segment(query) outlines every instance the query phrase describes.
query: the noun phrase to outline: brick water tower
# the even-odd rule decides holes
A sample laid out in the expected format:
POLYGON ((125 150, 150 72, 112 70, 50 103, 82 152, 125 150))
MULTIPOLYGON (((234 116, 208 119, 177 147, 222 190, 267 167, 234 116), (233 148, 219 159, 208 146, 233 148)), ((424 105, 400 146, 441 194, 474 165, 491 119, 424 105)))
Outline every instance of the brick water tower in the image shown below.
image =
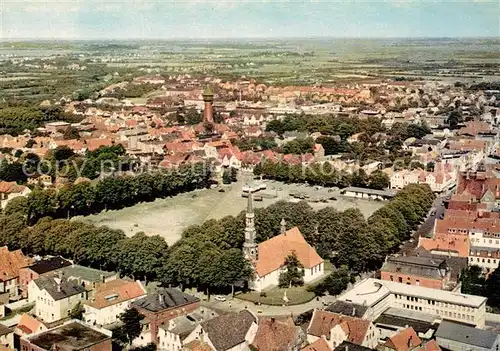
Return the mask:
POLYGON ((207 85, 202 94, 204 103, 204 122, 205 124, 210 123, 208 124, 214 125, 213 112, 213 105, 214 95, 209 85, 207 85))

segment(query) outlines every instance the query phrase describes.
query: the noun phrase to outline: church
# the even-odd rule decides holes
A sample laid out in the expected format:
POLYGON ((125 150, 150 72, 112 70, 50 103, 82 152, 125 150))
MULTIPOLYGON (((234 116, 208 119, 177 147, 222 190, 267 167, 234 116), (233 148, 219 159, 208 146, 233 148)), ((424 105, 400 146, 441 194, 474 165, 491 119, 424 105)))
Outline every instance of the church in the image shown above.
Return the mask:
POLYGON ((307 243, 297 226, 286 231, 286 224, 283 218, 281 222, 281 230, 280 234, 259 244, 255 243, 256 233, 254 218, 252 192, 249 192, 246 216, 245 241, 243 248, 245 256, 251 263, 255 273, 253 281, 249 282, 249 287, 254 290, 261 291, 272 286, 278 286, 280 273, 284 270, 284 264, 286 257, 295 252, 298 259, 304 268, 304 282, 307 283, 317 279, 324 275, 324 260, 319 256, 314 248, 307 243))

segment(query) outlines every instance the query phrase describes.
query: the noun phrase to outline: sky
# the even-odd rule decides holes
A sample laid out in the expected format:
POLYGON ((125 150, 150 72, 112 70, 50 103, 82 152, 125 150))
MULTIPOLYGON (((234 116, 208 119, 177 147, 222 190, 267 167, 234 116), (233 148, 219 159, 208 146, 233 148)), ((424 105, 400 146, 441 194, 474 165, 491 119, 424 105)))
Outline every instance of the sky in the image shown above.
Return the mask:
POLYGON ((140 39, 227 38, 336 37, 349 38, 408 37, 500 37, 500 0, 230 0, 28 0, 0 0, 0 39, 19 38, 42 39, 140 39))

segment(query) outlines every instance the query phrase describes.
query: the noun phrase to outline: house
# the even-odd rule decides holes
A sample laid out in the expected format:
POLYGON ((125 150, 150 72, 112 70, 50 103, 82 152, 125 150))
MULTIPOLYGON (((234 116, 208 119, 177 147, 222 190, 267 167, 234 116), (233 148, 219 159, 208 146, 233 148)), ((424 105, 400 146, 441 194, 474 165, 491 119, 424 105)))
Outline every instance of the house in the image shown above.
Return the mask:
POLYGON ((5 326, 2 324, 0 324, 0 346, 10 347, 14 348, 14 330, 5 326))
POLYGON ((266 318, 264 317, 259 319, 257 331, 251 345, 256 351, 299 351, 302 345, 304 345, 307 339, 306 336, 300 327, 294 325, 293 321, 290 317, 283 321, 278 320, 275 318, 266 318))
POLYGON ((82 266, 80 265, 72 264, 72 265, 63 267, 51 272, 47 275, 52 275, 61 276, 70 281, 76 281, 80 285, 86 288, 86 289, 92 296, 92 290, 96 288, 99 284, 106 283, 113 280, 117 279, 118 275, 116 272, 109 272, 82 266))
POLYGON ((108 330, 87 325, 78 320, 70 320, 64 324, 48 330, 22 337, 20 340, 21 350, 38 351, 68 350, 75 351, 112 351, 112 332, 108 330))
POLYGON ((101 284, 96 287, 93 295, 90 301, 84 303, 84 309, 83 318, 85 322, 91 325, 98 325, 100 326, 112 324, 118 321, 118 316, 126 311, 129 307, 130 303, 146 295, 146 290, 140 281, 128 281, 120 279, 116 279, 105 283, 101 284))
POLYGON ((363 319, 369 319, 368 317, 371 313, 370 309, 366 306, 347 301, 337 300, 331 304, 326 307, 325 310, 331 312, 338 314, 355 317, 363 319))
POLYGON ((145 316, 146 327, 143 331, 142 340, 147 340, 146 344, 150 342, 158 343, 158 328, 164 323, 181 315, 189 314, 200 307, 200 299, 191 295, 189 295, 177 289, 171 288, 165 288, 141 298, 131 303, 131 307, 136 309, 145 316))
POLYGON ((436 331, 435 338, 440 347, 450 350, 497 351, 500 346, 500 334, 493 331, 484 330, 465 325, 444 320, 436 331))
POLYGON ((374 350, 372 348, 368 348, 360 345, 357 345, 347 341, 344 341, 333 350, 334 351, 370 351, 374 350))
POLYGON ((310 343, 314 342, 318 339, 325 338, 330 348, 333 349, 344 341, 348 341, 358 345, 374 348, 377 345, 378 335, 376 335, 374 326, 370 321, 355 317, 338 314, 331 312, 319 310, 315 310, 311 320, 307 329, 307 338, 310 343))
POLYGON ((48 329, 44 324, 35 318, 26 313, 23 313, 15 329, 15 335, 21 336, 28 335, 45 331, 48 329))
POLYGON ((249 351, 251 344, 255 337, 258 328, 257 317, 247 310, 244 310, 237 313, 230 313, 222 315, 200 324, 185 340, 186 348, 191 343, 200 341, 207 344, 215 351, 249 351))
POLYGON ((20 270, 21 268, 30 264, 31 260, 24 255, 21 250, 9 251, 7 247, 0 247, 0 295, 8 294, 8 299, 12 300, 16 300, 20 298, 19 289, 20 291, 20 270))
POLYGON ((87 298, 87 290, 81 285, 76 282, 58 277, 49 277, 43 276, 28 283, 28 300, 35 303, 35 316, 39 318, 44 322, 51 323, 70 317, 71 311, 80 303, 87 298))
POLYGON ((451 271, 444 258, 437 260, 433 258, 412 256, 403 256, 401 257, 393 256, 387 258, 383 266, 380 271, 382 280, 396 281, 410 285, 424 286, 430 288, 446 290, 452 287, 450 284, 451 271))
POLYGON ((350 290, 338 297, 339 300, 363 304, 372 309, 372 320, 378 318, 387 308, 392 307, 402 309, 408 311, 416 311, 440 316, 440 317, 476 326, 480 328, 485 326, 486 302, 486 298, 482 297, 443 290, 439 290, 420 286, 413 286, 409 289, 407 284, 376 279, 372 278, 368 278, 358 283, 350 290))
POLYGON ((19 270, 20 283, 20 287, 22 291, 23 298, 26 298, 28 293, 28 285, 31 281, 56 270, 69 266, 71 266, 71 262, 59 256, 55 256, 35 261, 31 264, 29 266, 23 267, 19 270))
POLYGON ((422 340, 418 336, 413 328, 409 327, 400 331, 396 334, 390 337, 379 349, 381 351, 407 351, 420 350, 420 346, 422 346, 422 340))
MULTIPOLYGON (((194 329, 204 322, 219 316, 216 312, 205 307, 201 307, 188 314, 173 318, 160 326, 158 332, 158 349, 166 351, 177 351, 181 349, 185 346, 184 342, 185 338, 189 336, 194 329)), ((194 346, 191 341, 191 346, 194 347, 194 346)), ((209 350, 213 350, 210 347, 209 350)))
MULTIPOLYGON (((319 339, 301 349, 301 351, 330 351, 332 350, 324 338, 320 338, 319 339)), ((345 351, 345 349, 342 349, 342 351, 345 351)))
POLYGON ((17 197, 27 197, 31 191, 28 187, 23 185, 19 185, 15 182, 0 181, 0 200, 1 208, 4 209, 7 205, 9 201, 17 197))

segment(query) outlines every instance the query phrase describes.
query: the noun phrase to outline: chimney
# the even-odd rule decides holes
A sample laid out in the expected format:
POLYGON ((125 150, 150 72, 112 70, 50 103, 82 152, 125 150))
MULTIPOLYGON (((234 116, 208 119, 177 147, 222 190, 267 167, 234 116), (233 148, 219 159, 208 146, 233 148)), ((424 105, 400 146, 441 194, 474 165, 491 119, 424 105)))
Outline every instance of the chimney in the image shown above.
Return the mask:
POLYGON ((164 297, 163 294, 159 293, 158 296, 159 301, 160 305, 163 305, 164 301, 164 297))
POLYGON ((408 349, 411 349, 412 345, 412 336, 411 334, 408 340, 408 349))
POLYGON ((101 274, 100 277, 102 283, 105 283, 105 278, 103 274, 101 274))
POLYGON ((345 347, 344 351, 348 351, 349 350, 348 345, 345 345, 345 347))
POLYGON ((353 318, 356 314, 356 309, 357 308, 353 307, 352 314, 353 318))

